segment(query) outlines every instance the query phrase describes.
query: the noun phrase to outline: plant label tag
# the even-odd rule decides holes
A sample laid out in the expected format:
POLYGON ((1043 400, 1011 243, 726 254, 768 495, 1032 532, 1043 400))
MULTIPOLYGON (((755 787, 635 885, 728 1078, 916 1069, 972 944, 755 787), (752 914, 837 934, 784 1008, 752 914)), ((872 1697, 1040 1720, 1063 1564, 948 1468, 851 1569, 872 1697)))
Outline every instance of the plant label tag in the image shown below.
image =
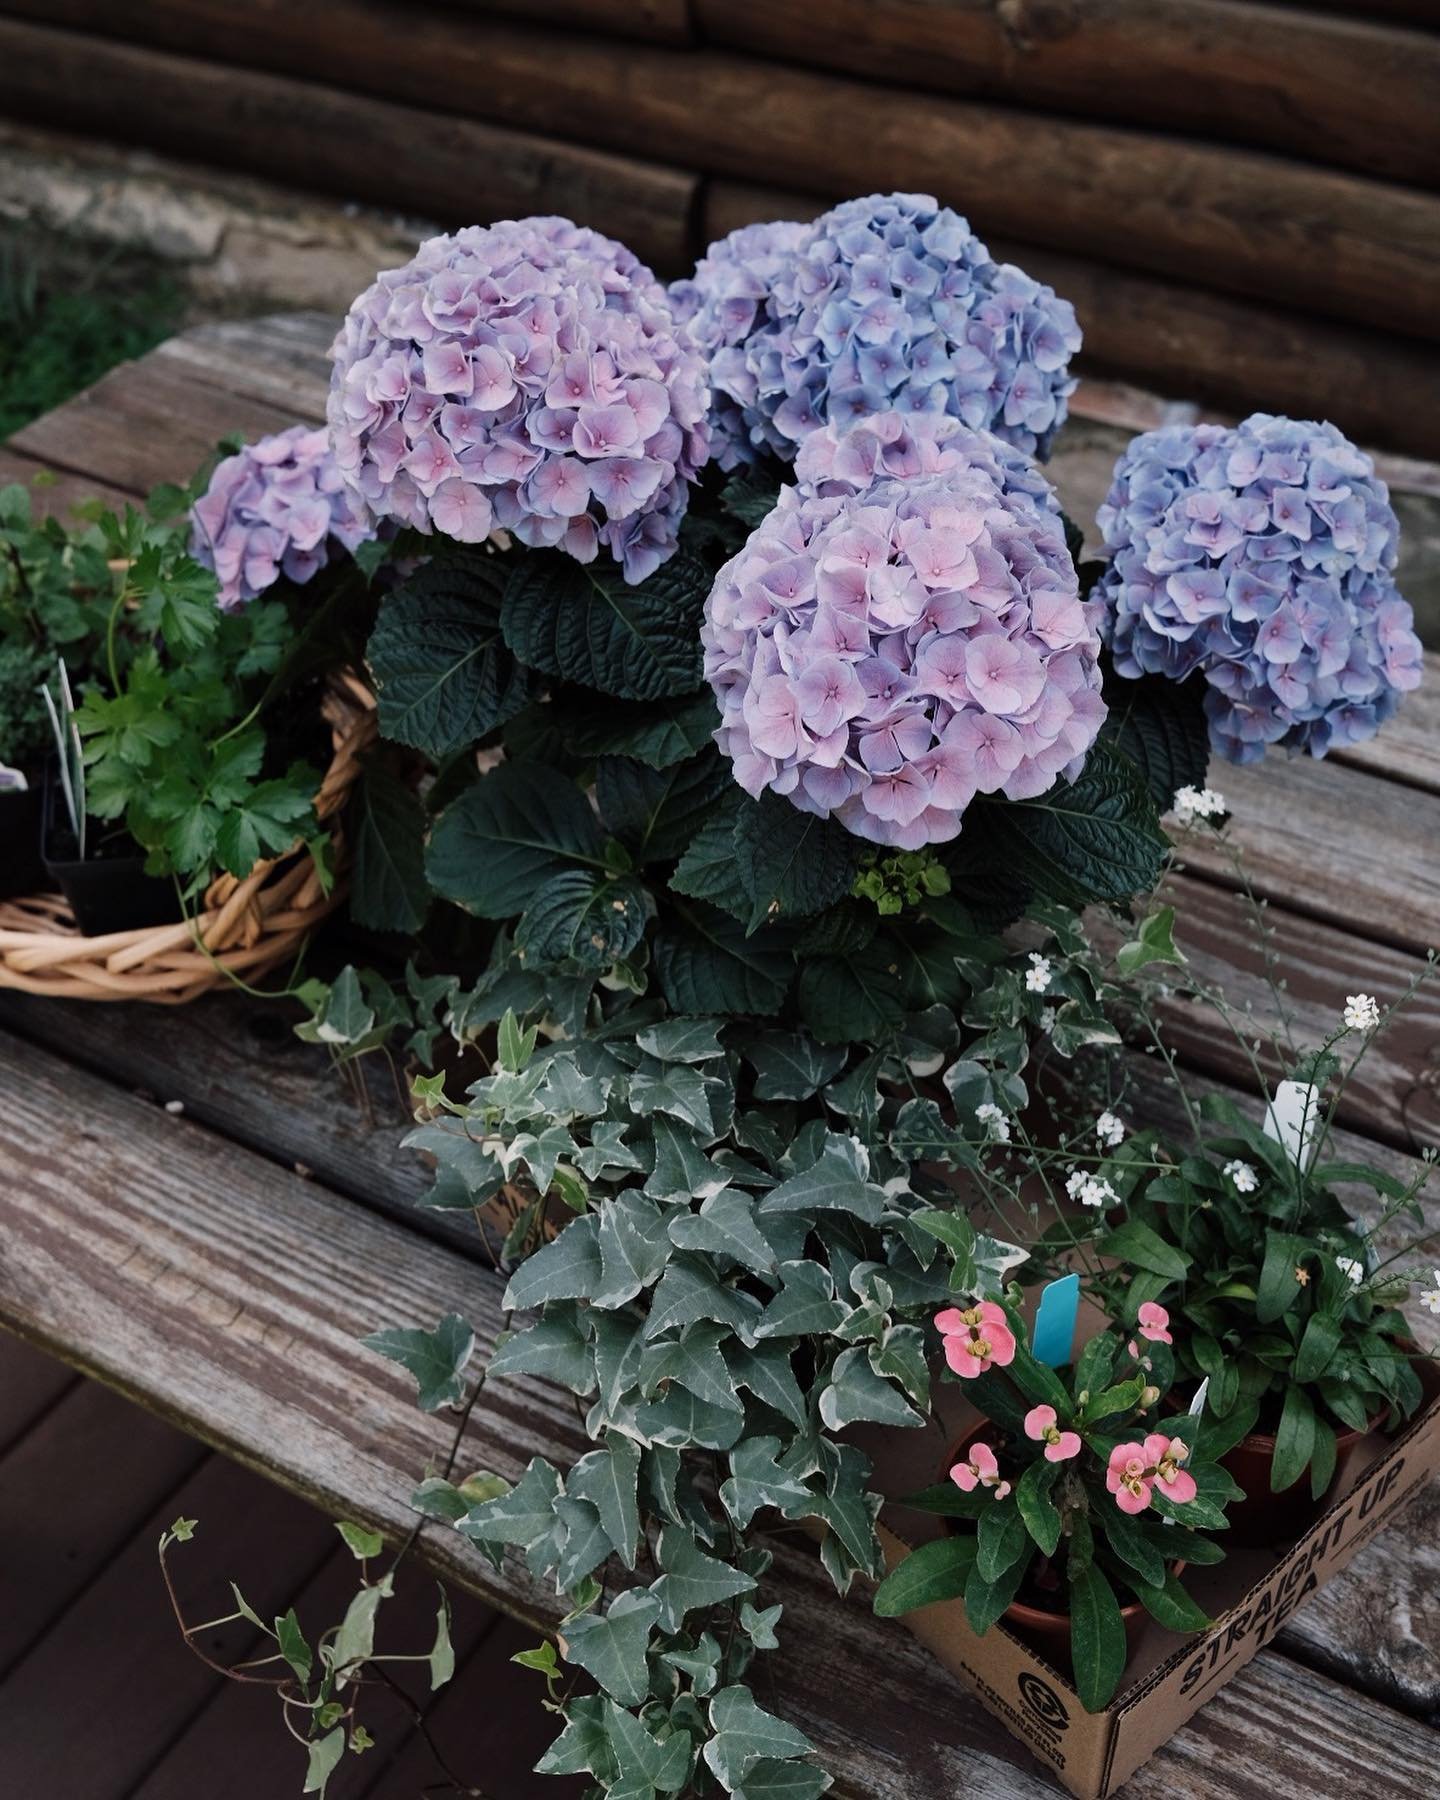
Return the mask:
POLYGON ((1197 1417, 1202 1414, 1208 1394, 1209 1378, 1208 1374, 1201 1382, 1195 1393, 1188 1408, 1188 1416, 1197 1417))
POLYGON ((1080 1279, 1077 1272, 1049 1282, 1042 1290, 1032 1333, 1032 1353, 1038 1361, 1053 1368, 1070 1362, 1079 1303, 1080 1279))
POLYGON ((1280 1083, 1266 1113, 1263 1127, 1266 1135, 1278 1143, 1297 1168, 1303 1168, 1308 1158, 1315 1127, 1319 1120, 1321 1108, 1320 1096, 1316 1087, 1308 1083, 1286 1081, 1280 1083))

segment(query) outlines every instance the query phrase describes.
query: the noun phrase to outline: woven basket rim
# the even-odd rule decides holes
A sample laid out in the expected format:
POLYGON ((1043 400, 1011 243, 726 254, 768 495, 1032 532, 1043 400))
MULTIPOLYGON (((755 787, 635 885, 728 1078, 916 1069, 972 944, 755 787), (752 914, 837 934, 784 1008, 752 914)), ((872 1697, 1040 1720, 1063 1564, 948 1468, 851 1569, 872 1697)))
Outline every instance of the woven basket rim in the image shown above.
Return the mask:
POLYGON ((297 952, 310 930, 342 902, 348 887, 349 852, 340 817, 361 770, 363 756, 378 736, 375 697, 360 674, 343 670, 328 677, 320 708, 332 732, 331 758, 315 796, 315 811, 322 823, 330 822, 334 879, 328 894, 306 845, 299 839, 280 855, 260 860, 243 879, 222 873, 210 883, 199 911, 190 918, 88 937, 80 933, 61 894, 46 891, 0 902, 0 988, 65 998, 181 1004, 227 982, 227 971, 254 981, 297 952))

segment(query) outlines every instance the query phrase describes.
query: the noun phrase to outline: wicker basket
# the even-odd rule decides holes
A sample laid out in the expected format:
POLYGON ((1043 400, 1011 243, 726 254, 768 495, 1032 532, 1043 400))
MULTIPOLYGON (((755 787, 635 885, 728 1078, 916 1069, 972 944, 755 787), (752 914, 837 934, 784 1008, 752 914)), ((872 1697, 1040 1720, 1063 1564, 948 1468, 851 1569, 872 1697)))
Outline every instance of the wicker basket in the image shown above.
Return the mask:
POLYGON ((332 757, 314 801, 319 820, 330 823, 335 879, 329 894, 323 892, 310 852, 299 844, 281 856, 258 863, 243 880, 224 873, 208 887, 201 912, 189 920, 88 937, 81 935, 63 898, 53 892, 0 903, 0 988, 74 999, 112 1001, 135 999, 164 1004, 182 1004, 225 982, 227 970, 249 980, 262 976, 294 954, 305 937, 344 897, 349 860, 340 817, 360 770, 362 757, 377 735, 374 698, 360 680, 349 675, 333 679, 321 706, 332 733, 332 757))

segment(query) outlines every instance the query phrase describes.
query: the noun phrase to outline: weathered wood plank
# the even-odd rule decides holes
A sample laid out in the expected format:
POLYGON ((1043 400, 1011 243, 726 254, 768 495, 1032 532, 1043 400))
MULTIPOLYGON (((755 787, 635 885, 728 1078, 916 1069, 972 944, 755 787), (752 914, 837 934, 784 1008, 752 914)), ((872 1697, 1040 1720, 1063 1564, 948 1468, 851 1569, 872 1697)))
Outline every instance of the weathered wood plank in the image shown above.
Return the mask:
POLYGON ((1440 651, 1428 650, 1424 657, 1425 671, 1421 687, 1406 696, 1397 714, 1376 737, 1337 753, 1333 760, 1435 793, 1440 793, 1440 651))
MULTIPOLYGON (((0 1643, 0 1682, 26 1651, 125 1547, 147 1518, 207 1458, 205 1450, 154 1418, 129 1407, 95 1383, 76 1383, 0 1465, 0 1643), (104 1504, 97 1505, 97 1479, 103 1484, 104 1504)), ((9 1381, 13 1350, 8 1337, 0 1353, 0 1386, 9 1381)))
POLYGON ((460 8, 508 15, 533 23, 542 22, 549 26, 591 30, 617 36, 636 37, 678 44, 690 41, 694 35, 691 0, 459 0, 460 8))
MULTIPOLYGON (((677 271, 686 259, 694 175, 646 161, 504 127, 491 103, 490 82, 469 86, 466 70, 432 66, 430 88, 409 87, 409 106, 390 103, 407 97, 384 78, 384 66, 411 60, 395 51, 429 23, 410 8, 391 14, 375 98, 361 99, 313 79, 319 69, 332 81, 354 19, 327 8, 322 30, 325 51, 317 61, 314 15, 304 21, 305 54, 279 63, 280 76, 139 49, 105 39, 7 20, 0 24, 0 105, 10 116, 112 136, 352 198, 357 194, 457 226, 501 217, 561 212, 625 240, 646 262, 677 271), (483 98, 486 123, 442 109, 467 90, 483 98)), ((84 4, 66 14, 70 22, 89 27, 94 15, 84 4)), ((228 15, 237 27, 248 17, 260 26, 260 7, 228 15)), ((265 57, 237 56, 238 65, 265 63, 265 57)), ((131 25, 129 9, 107 22, 131 25)), ((636 145, 647 154, 660 138, 636 145)), ((60 12, 39 15, 61 23, 60 12)))
POLYGON ((32 515, 37 518, 55 516, 70 523, 73 507, 97 499, 110 506, 122 506, 130 495, 123 489, 93 476, 57 472, 44 463, 6 448, 0 448, 0 486, 17 483, 26 487, 30 492, 32 515))
MULTIPOLYGON (((419 1416, 398 1373, 354 1347, 353 1330, 430 1318, 451 1306, 472 1316, 486 1351, 497 1326, 497 1282, 448 1253, 198 1132, 182 1120, 169 1120, 160 1151, 152 1112, 45 1055, 0 1044, 0 1070, 9 1102, 6 1133, 16 1176, 7 1230, 14 1246, 0 1269, 0 1315, 42 1341, 66 1340, 69 1355, 328 1507, 403 1533, 407 1477, 445 1446, 444 1422, 419 1416), (53 1127, 62 1094, 83 1129, 57 1147, 53 1127)), ((841 1795, 887 1800, 964 1789, 987 1800, 1029 1800, 1049 1791, 1005 1734, 964 1697, 917 1643, 828 1594, 813 1556, 783 1549, 772 1586, 786 1607, 788 1657, 761 1698, 797 1717, 841 1776, 841 1795)), ((1408 1722, 1307 1672, 1275 1671, 1263 1661, 1237 1679, 1230 1706, 1269 1705, 1278 1737, 1303 1724, 1313 1754, 1355 1785, 1366 1767, 1393 1781, 1414 1761, 1421 1740, 1408 1722)), ((512 1475, 536 1451, 564 1460, 578 1449, 576 1422, 563 1397, 531 1382, 500 1383, 475 1415, 462 1460, 512 1475)), ((1254 1749, 1223 1709, 1209 1708, 1151 1766, 1146 1791, 1185 1796, 1237 1792, 1254 1749), (1211 1786, 1186 1785, 1190 1758, 1207 1760, 1211 1786)), ((449 1533, 428 1548, 436 1566, 511 1611, 540 1622, 554 1602, 508 1568, 496 1576, 449 1533)), ((1268 1791, 1300 1798, 1283 1769, 1268 1791)))
POLYGON ((329 350, 340 320, 320 313, 275 314, 263 319, 219 321, 197 326, 166 341, 149 354, 154 363, 177 371, 196 388, 217 395, 233 394, 285 409, 296 422, 324 422, 330 374, 329 350))
POLYGON ((832 0, 822 32, 805 0, 694 0, 702 37, 735 49, 880 80, 1253 145, 1400 181, 1434 186, 1440 181, 1440 41, 1422 34, 1356 19, 1303 16, 1277 7, 1213 0, 1022 0, 1002 8, 980 0, 832 0), (1385 109, 1355 108, 1357 87, 1386 94, 1385 109))
POLYGON ((1183 858, 1186 868, 1227 886, 1234 885, 1232 850, 1242 853, 1245 871, 1257 893, 1294 911, 1339 926, 1360 938, 1424 954, 1440 937, 1436 897, 1440 887, 1440 796, 1402 786, 1360 769, 1272 752, 1262 765, 1211 764, 1211 779, 1222 791, 1233 815, 1225 835, 1231 848, 1196 837, 1183 858))
MULTIPOLYGON (((816 191, 869 192, 876 184, 936 193, 968 213, 981 228, 1255 297, 1433 338, 1440 330, 1432 300, 1440 258, 1440 197, 1258 153, 869 83, 720 52, 631 44, 403 7, 390 0, 332 0, 325 10, 325 77, 337 85, 428 110, 404 147, 387 139, 380 105, 360 109, 307 82, 291 103, 264 110, 265 141, 247 120, 244 155, 266 171, 304 169, 316 184, 353 186, 363 179, 375 197, 453 216, 438 138, 462 126, 433 112, 439 99, 467 111, 480 95, 488 121, 634 155, 660 144, 681 167, 816 191)), ((0 102, 53 119, 55 113, 158 144, 190 135, 192 153, 235 155, 241 140, 227 122, 241 101, 260 112, 263 89, 235 71, 192 62, 167 78, 144 56, 40 27, 0 27, 0 102)), ((255 0, 240 14, 224 0, 132 0, 122 16, 127 36, 241 66, 309 76, 315 68, 313 16, 283 0, 255 0)), ((88 24, 87 0, 11 0, 52 20, 88 24)), ((472 159, 458 194, 469 217, 485 209, 472 159)), ((654 262, 633 221, 618 233, 654 262)))
MULTIPOLYGON (((1440 455, 1440 362, 1428 347, 1375 330, 1318 319, 1304 310, 1218 295, 1193 281, 1166 280, 1078 254, 1010 239, 1011 224, 999 218, 985 236, 994 256, 1017 263, 1074 303, 1085 336, 1078 367, 1122 376, 1163 393, 1244 413, 1257 409, 1296 416, 1332 418, 1357 440, 1425 456, 1440 455)), ((727 180, 710 180, 704 186, 702 238, 707 244, 743 224, 772 219, 811 219, 842 195, 835 186, 810 195, 727 180)), ((1093 511, 1077 520, 1093 532, 1093 511)))

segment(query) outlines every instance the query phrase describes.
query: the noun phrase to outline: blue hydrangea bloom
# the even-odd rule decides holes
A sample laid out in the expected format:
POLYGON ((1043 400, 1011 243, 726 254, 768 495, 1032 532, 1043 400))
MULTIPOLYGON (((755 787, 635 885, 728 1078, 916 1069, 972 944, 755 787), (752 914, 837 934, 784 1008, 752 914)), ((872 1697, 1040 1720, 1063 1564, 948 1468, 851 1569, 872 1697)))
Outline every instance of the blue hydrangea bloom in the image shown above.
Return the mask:
POLYGON ((1180 680, 1199 670, 1209 685, 1206 702, 1213 748, 1233 762, 1258 761, 1271 743, 1315 755, 1371 737, 1421 679, 1422 653, 1410 609, 1394 583, 1399 524, 1371 460, 1332 425, 1256 413, 1237 427, 1176 425, 1137 436, 1120 459, 1098 520, 1109 562, 1098 586, 1117 672, 1129 678, 1155 672, 1180 680))
POLYGON ((1082 602, 1059 514, 1042 476, 1013 450, 942 415, 906 415, 891 411, 842 430, 832 425, 806 441, 797 464, 800 486, 783 488, 778 504, 716 578, 701 627, 705 672, 721 708, 718 742, 742 787, 754 796, 769 789, 873 842, 909 850, 955 837, 976 794, 1031 798, 1077 772, 1105 717, 1098 668, 1098 610, 1082 602))
POLYGON ((691 483, 709 454, 705 366, 652 272, 621 244, 562 218, 541 217, 470 228, 426 241, 409 265, 382 274, 352 305, 334 347, 328 417, 338 466, 378 515, 467 542, 480 542, 498 527, 531 546, 556 546, 585 563, 605 549, 621 564, 627 582, 641 582, 674 551, 691 483))
POLYGON ((1075 384, 1066 369, 1082 338, 1071 305, 1012 265, 997 264, 963 218, 926 195, 892 194, 855 199, 838 206, 796 235, 797 227, 753 227, 713 246, 681 293, 710 362, 717 412, 731 465, 767 448, 790 460, 809 433, 829 422, 844 425, 881 411, 944 412, 1034 455, 1046 456, 1075 384))

